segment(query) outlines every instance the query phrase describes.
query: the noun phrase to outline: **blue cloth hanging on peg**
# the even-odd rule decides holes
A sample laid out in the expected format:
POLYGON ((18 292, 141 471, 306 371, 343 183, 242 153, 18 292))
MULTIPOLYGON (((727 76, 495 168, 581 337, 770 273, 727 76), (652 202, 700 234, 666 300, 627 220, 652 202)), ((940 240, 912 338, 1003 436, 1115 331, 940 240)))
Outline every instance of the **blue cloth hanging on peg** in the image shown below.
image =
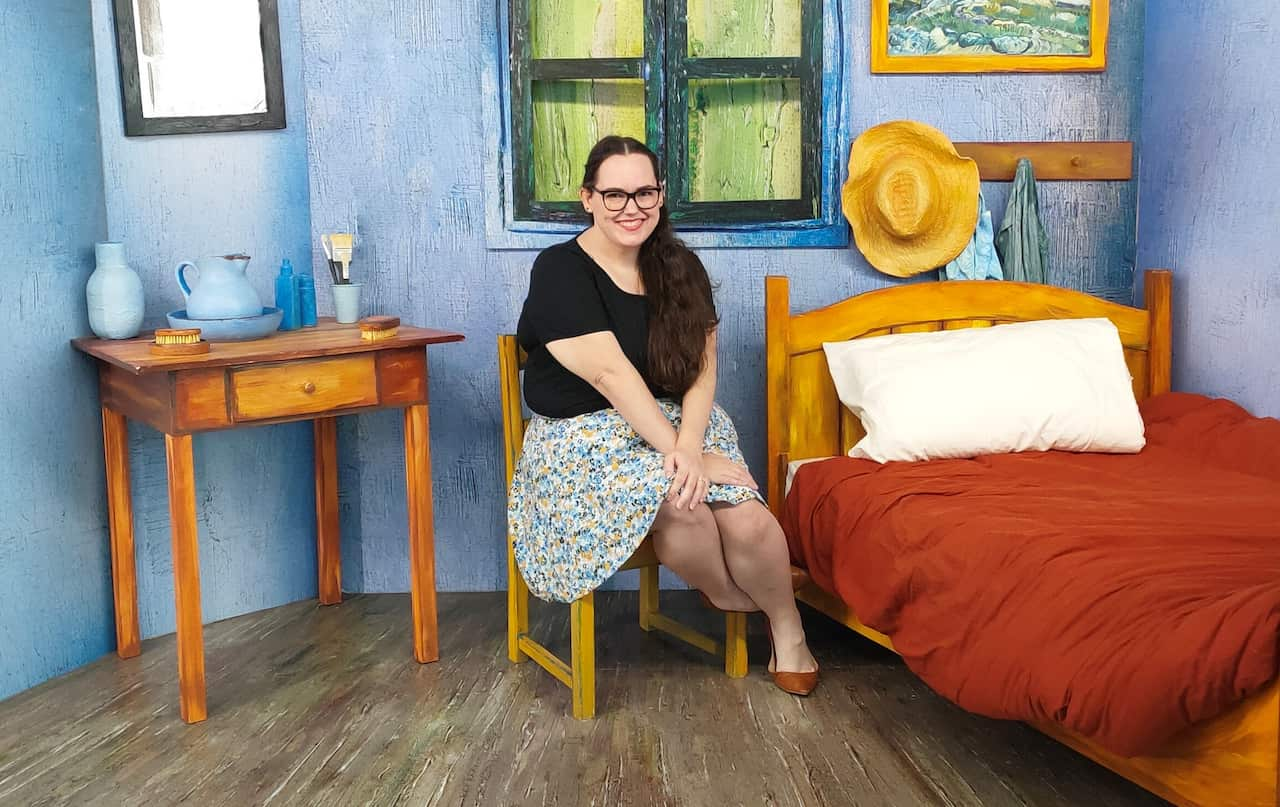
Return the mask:
POLYGON ((986 206, 983 196, 979 189, 979 215, 974 234, 960 255, 947 264, 942 271, 942 280, 978 280, 989 279, 1000 280, 1004 279, 1001 264, 995 248, 991 212, 986 206))
POLYGON ((1018 163, 1005 214, 995 241, 997 250, 1008 280, 1043 284, 1047 283, 1048 237, 1040 218, 1037 192, 1031 162, 1023 157, 1018 163))

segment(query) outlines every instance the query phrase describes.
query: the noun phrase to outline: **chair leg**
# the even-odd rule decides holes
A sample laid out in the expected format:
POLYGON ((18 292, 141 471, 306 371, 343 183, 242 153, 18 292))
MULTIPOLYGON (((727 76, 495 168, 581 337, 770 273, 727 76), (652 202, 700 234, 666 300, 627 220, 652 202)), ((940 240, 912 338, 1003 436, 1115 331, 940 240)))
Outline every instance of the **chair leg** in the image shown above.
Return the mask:
POLYGON ((589 593, 571 604, 571 644, 572 700, 573 716, 578 719, 592 719, 595 715, 595 654, 594 631, 594 593, 589 593))
POLYGON ((516 563, 513 544, 509 535, 508 542, 508 658, 515 663, 525 662, 529 657, 519 648, 519 636, 528 633, 528 610, 529 592, 516 563))
POLYGON ((639 623, 641 628, 646 631, 652 631, 651 616, 659 611, 659 569, 655 566, 647 566, 640 568, 639 610, 639 623))
POLYGON ((748 670, 747 647, 747 614, 741 613, 726 613, 725 620, 725 672, 731 678, 742 678, 746 676, 748 670))

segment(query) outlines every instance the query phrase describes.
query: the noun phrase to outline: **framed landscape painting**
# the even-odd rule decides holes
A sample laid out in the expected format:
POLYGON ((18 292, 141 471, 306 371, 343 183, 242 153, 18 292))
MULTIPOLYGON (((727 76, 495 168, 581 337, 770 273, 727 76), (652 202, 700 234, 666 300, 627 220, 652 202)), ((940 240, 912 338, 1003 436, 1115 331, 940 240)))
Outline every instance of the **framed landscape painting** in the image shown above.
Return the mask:
POLYGON ((1104 71, 1110 0, 872 0, 872 44, 871 67, 873 73, 964 73, 1062 71, 1104 71))

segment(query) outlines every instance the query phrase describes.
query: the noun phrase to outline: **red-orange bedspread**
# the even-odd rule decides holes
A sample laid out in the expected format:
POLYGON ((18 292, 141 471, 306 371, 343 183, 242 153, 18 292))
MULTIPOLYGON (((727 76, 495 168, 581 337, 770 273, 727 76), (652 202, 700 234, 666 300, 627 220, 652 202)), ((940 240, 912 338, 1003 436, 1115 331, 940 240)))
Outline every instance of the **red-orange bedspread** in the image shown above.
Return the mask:
POLYGON ((808 568, 815 582, 844 601, 864 623, 889 635, 909 667, 933 689, 969 711, 993 717, 1058 723, 1124 756, 1148 754, 1186 725, 1218 715, 1276 678, 1280 632, 1280 421, 1253 417, 1228 401, 1172 392, 1143 402, 1148 445, 1139 455, 1036 453, 986 456, 978 459, 884 464, 842 457, 799 467, 785 505, 784 523, 794 563, 808 568))

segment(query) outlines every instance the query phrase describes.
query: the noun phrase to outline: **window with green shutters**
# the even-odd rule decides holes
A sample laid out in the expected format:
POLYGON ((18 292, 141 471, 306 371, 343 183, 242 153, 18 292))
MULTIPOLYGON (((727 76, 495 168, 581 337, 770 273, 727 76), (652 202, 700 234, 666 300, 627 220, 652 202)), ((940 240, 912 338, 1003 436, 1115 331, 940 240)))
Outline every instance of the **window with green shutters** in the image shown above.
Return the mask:
POLYGON ((605 134, 630 135, 648 144, 661 158, 671 216, 680 229, 807 231, 812 244, 814 231, 825 229, 829 244, 834 226, 833 117, 824 113, 824 91, 835 74, 824 60, 823 0, 502 0, 508 3, 507 97, 510 216, 513 224, 542 222, 580 225, 585 220, 578 198, 583 163, 592 145, 605 134))

